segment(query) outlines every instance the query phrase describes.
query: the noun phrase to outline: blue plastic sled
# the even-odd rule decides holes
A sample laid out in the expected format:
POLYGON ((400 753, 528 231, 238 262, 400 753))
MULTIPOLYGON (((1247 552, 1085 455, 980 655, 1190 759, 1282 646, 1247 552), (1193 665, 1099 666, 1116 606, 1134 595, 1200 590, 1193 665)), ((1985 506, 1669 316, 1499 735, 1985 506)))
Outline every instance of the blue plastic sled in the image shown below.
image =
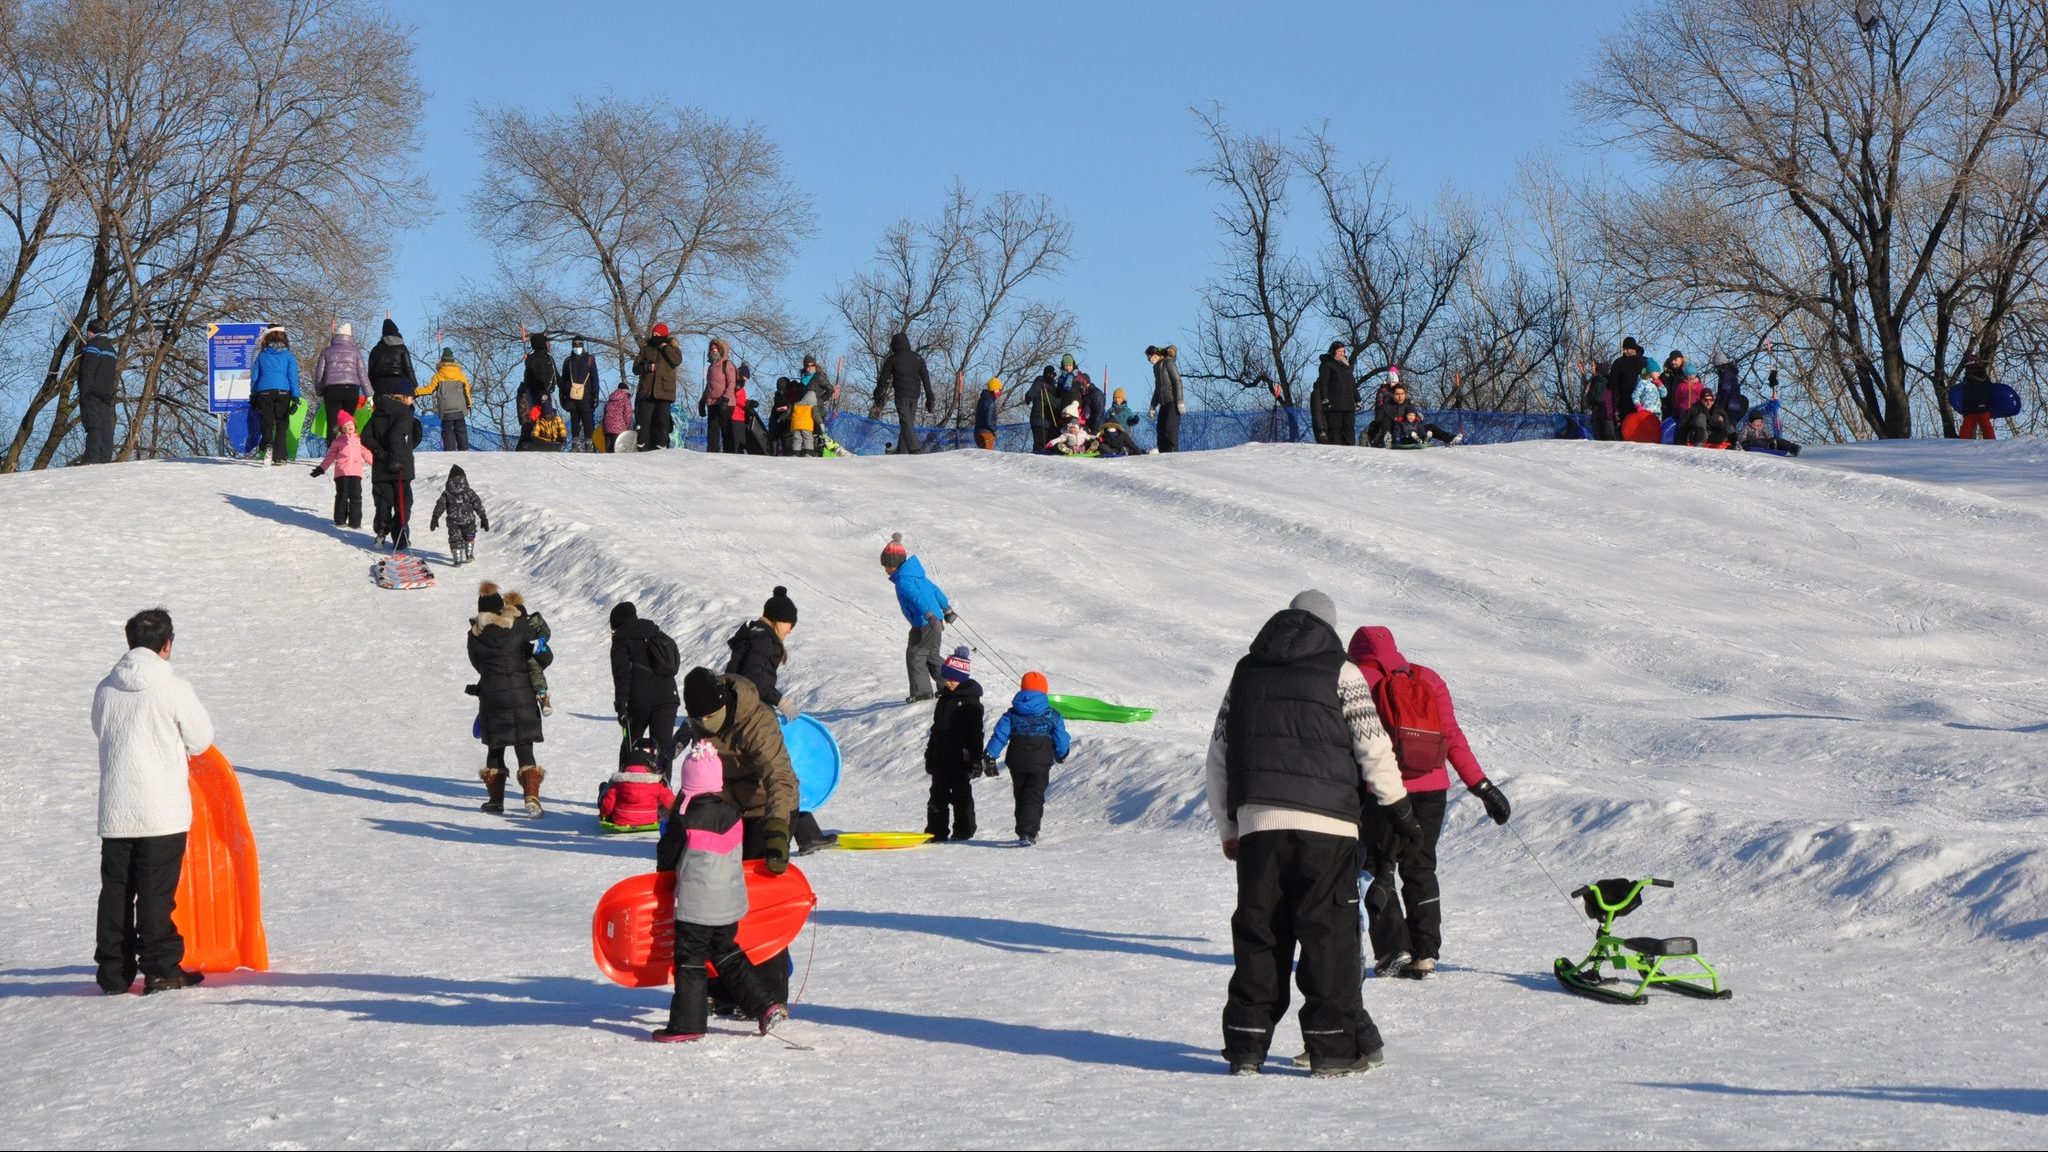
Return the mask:
POLYGON ((799 786, 799 806, 802 811, 814 812, 821 808, 835 792, 840 779, 842 759, 836 739, 822 722, 810 716, 800 714, 795 720, 780 720, 782 734, 799 786))
MULTIPOLYGON (((2016 417, 2021 413, 2023 406, 2021 398, 2015 390, 2006 384, 1993 382, 1990 415, 1996 419, 2008 419, 2016 417)), ((1962 401, 1962 384, 1956 384, 1951 387, 1948 394, 1951 407, 1960 409, 1962 401)))
POLYGON ((1662 421, 1661 442, 1666 445, 1677 444, 1678 420, 1668 418, 1662 421))

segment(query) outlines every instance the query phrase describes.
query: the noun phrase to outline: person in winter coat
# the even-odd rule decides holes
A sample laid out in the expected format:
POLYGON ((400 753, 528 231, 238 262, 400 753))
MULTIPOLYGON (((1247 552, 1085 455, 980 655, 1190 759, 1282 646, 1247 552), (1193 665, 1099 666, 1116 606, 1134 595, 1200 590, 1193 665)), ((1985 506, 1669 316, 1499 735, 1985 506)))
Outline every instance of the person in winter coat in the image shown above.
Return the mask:
POLYGON ((1146 356, 1153 369, 1154 390, 1147 409, 1155 421, 1157 451, 1163 453, 1177 452, 1180 426, 1185 407, 1181 378, 1177 365, 1177 347, 1170 344, 1166 346, 1147 346, 1146 356))
POLYGON ((681 765, 679 814, 669 821, 657 846, 657 871, 675 875, 675 986, 667 1025, 653 1033, 654 1040, 671 1043, 702 1040, 708 1028, 708 965, 716 966, 721 994, 757 1025, 762 1036, 788 1017, 787 1009, 736 942, 737 925, 749 909, 743 864, 743 826, 740 809, 729 793, 720 756, 711 744, 700 742, 691 746, 681 765))
POLYGON ((1072 404, 1078 406, 1082 424, 1091 434, 1099 433, 1105 416, 1104 396, 1102 391, 1085 372, 1078 372, 1074 375, 1072 404))
POLYGON ((1397 382, 1390 386, 1387 401, 1379 406, 1368 432, 1368 439, 1375 443, 1384 442, 1393 447, 1420 444, 1427 437, 1447 446, 1462 442, 1462 434, 1454 434, 1431 422, 1427 422, 1420 408, 1410 402, 1405 384, 1397 382))
POLYGON ((1596 440, 1620 440, 1620 422, 1633 412, 1635 389, 1643 374, 1650 366, 1635 337, 1627 337, 1622 343, 1622 353, 1610 364, 1605 380, 1605 389, 1592 409, 1596 440))
POLYGON ((892 335, 889 354, 883 360, 877 379, 872 416, 879 418, 885 399, 893 395, 898 416, 899 431, 895 451, 900 454, 916 454, 919 450, 915 418, 918 393, 922 389, 925 413, 935 410, 935 399, 925 359, 914 350, 906 333, 899 332, 892 335))
POLYGON ((1715 376, 1714 389, 1718 405, 1727 416, 1732 426, 1739 429, 1744 425, 1750 404, 1741 387, 1739 368, 1735 362, 1717 349, 1712 353, 1712 366, 1715 376))
POLYGON ((1671 406, 1664 411, 1665 418, 1682 418, 1691 404, 1697 397, 1697 392, 1687 396, 1682 387, 1692 378, 1686 367, 1686 357, 1682 351, 1673 350, 1664 362, 1659 378, 1665 388, 1665 393, 1671 406))
POLYGON ((659 825, 675 805, 676 796, 658 772, 659 751, 651 741, 644 741, 635 747, 627 761, 600 789, 599 811, 601 823, 610 825, 614 829, 644 830, 659 825))
POLYGON ((1706 394, 1704 383, 1699 376, 1686 376, 1674 387, 1667 384, 1667 397, 1672 408, 1680 420, 1684 419, 1706 394))
POLYGON ((1079 374, 1075 357, 1070 352, 1062 355, 1054 384, 1057 406, 1061 410, 1078 399, 1075 387, 1076 378, 1079 374))
POLYGON ((706 420, 706 451, 713 453, 733 453, 739 451, 739 435, 745 419, 745 410, 737 407, 737 370, 730 358, 728 346, 721 340, 713 338, 707 347, 705 385, 697 406, 699 416, 706 420))
POLYGON ((250 401, 252 409, 259 422, 261 438, 257 450, 259 454, 267 445, 273 466, 283 464, 291 447, 290 420, 300 400, 299 368, 296 356, 291 352, 287 335, 282 328, 270 328, 263 334, 261 350, 251 365, 250 401))
POLYGON ((822 429, 825 411, 835 394, 829 375, 825 373, 815 356, 805 355, 802 370, 796 382, 797 394, 789 415, 789 447, 791 455, 817 457, 822 455, 819 433, 822 429))
POLYGON ((369 352, 366 369, 371 393, 378 395, 396 395, 411 398, 417 393, 418 383, 411 356, 396 324, 387 317, 382 324, 380 340, 369 352))
POLYGON ((1236 866, 1237 904, 1231 923, 1235 966, 1223 1015, 1223 1053, 1233 1074, 1259 1073, 1287 1001, 1290 970, 1304 995, 1300 1018, 1312 1076, 1338 1076, 1368 1071, 1384 1061, 1382 1037, 1362 1003, 1357 881, 1360 813, 1368 795, 1381 807, 1395 836, 1413 846, 1425 839, 1363 673, 1349 661, 1335 628, 1336 608, 1328 595, 1309 589, 1268 620, 1236 667, 1215 724, 1206 760, 1207 798, 1227 858, 1236 866))
POLYGON ((665 323, 656 323, 634 361, 634 371, 639 383, 635 412, 635 450, 648 451, 668 448, 672 433, 671 406, 677 397, 677 374, 682 358, 681 351, 665 323))
POLYGON ((1009 708, 997 722, 983 753, 982 770, 986 775, 997 775, 996 757, 1002 756, 1011 774, 1014 804, 1014 830, 1021 846, 1033 846, 1041 833, 1044 800, 1052 766, 1066 762, 1071 746, 1063 717, 1050 706, 1048 679, 1038 671, 1027 671, 1009 708))
POLYGON ((539 394, 533 406, 521 412, 521 434, 514 451, 560 453, 568 438, 566 425, 554 406, 554 396, 550 391, 539 394))
POLYGON ((96 688, 90 717, 99 752, 98 832, 102 847, 97 911, 96 982, 107 996, 129 993, 138 974, 144 977, 144 995, 198 985, 204 975, 181 969, 185 944, 172 918, 192 816, 187 760, 213 744, 213 724, 189 683, 170 670, 175 631, 168 612, 150 608, 131 617, 124 626, 128 650, 96 688))
POLYGON ((632 430, 634 425, 634 403, 626 383, 621 381, 613 393, 606 401, 603 418, 603 426, 608 450, 616 453, 619 449, 619 439, 623 434, 632 430))
POLYGON ((972 782, 981 772, 984 744, 983 688, 971 678, 971 654, 968 648, 960 645, 945 662, 924 757, 926 773, 931 777, 925 830, 935 842, 971 840, 976 829, 972 782))
POLYGON ((1032 452, 1042 454, 1050 452, 1049 444, 1064 421, 1059 413, 1064 406, 1056 401, 1057 390, 1055 370, 1049 364, 1033 382, 1025 395, 1025 406, 1029 420, 1032 452))
POLYGON ((466 474, 460 465, 452 465, 449 470, 443 489, 431 511, 430 531, 437 529, 442 516, 447 516, 449 549, 452 564, 459 565, 474 561, 474 543, 480 525, 483 531, 489 531, 488 517, 483 502, 467 481, 466 474))
POLYGON ((315 363, 313 385, 325 410, 326 426, 331 433, 340 427, 341 414, 357 412, 371 393, 363 356, 355 341, 352 324, 343 323, 338 325, 328 344, 320 353, 315 363))
POLYGON ((1759 414, 1750 418, 1740 437, 1740 447, 1746 451, 1772 452, 1797 457, 1802 449, 1799 444, 1772 434, 1766 424, 1765 417, 1759 414))
POLYGON ((1698 400, 1687 411, 1681 425, 1681 441, 1690 447, 1729 448, 1736 435, 1725 413, 1719 410, 1714 392, 1702 392, 1698 400))
POLYGON ((651 738, 659 752, 658 765, 665 779, 669 773, 680 698, 676 679, 680 669, 680 655, 674 641, 652 621, 638 617, 636 605, 629 601, 614 605, 609 614, 611 633, 610 661, 614 686, 614 712, 622 730, 620 762, 623 766, 637 741, 651 738))
POLYGON ((1114 418, 1106 418, 1098 439, 1101 455, 1108 457, 1127 457, 1147 454, 1144 448, 1136 442, 1127 429, 1114 418))
POLYGON ((760 414, 760 404, 758 398, 750 393, 752 377, 751 366, 743 360, 736 371, 734 395, 734 409, 738 422, 736 430, 737 444, 735 452, 764 456, 771 454, 769 430, 760 414))
POLYGON ((1126 429, 1134 428, 1141 419, 1128 404, 1125 391, 1117 388, 1111 395, 1111 404, 1104 417, 1105 422, 1113 422, 1121 425, 1126 429))
POLYGON ((785 697, 777 685, 780 670, 788 661, 786 639, 797 624, 797 608, 784 586, 776 586, 764 605, 760 616, 740 626, 727 642, 731 654, 726 673, 743 677, 754 684, 762 701, 780 712, 784 719, 794 719, 798 712, 795 702, 785 697))
POLYGON ((1059 433, 1044 446, 1049 453, 1068 456, 1081 455, 1099 450, 1099 443, 1096 437, 1089 433, 1082 416, 1080 403, 1074 402, 1068 404, 1063 412, 1064 424, 1059 433))
POLYGON ((357 434, 353 415, 345 411, 338 416, 337 430, 320 464, 311 469, 312 476, 318 478, 331 468, 334 472, 334 495, 333 522, 336 527, 362 528, 362 484, 365 471, 372 463, 372 454, 357 434))
POLYGON ((1651 373, 1646 366, 1632 396, 1633 404, 1637 410, 1660 414, 1666 406, 1667 394, 1661 378, 1651 373))
POLYGON ((955 612, 943 591, 926 576, 920 560, 908 553, 897 532, 885 547, 880 560, 883 570, 895 588, 899 609, 910 626, 906 649, 906 663, 909 679, 908 704, 933 699, 935 682, 942 674, 944 625, 955 620, 955 612))
POLYGON ((595 451, 593 445, 596 412, 601 386, 596 358, 586 350, 583 338, 573 337, 570 355, 564 358, 558 376, 558 396, 560 409, 567 417, 570 450, 578 452, 595 451))
POLYGON ((1392 851, 1391 830, 1377 805, 1364 806, 1363 835, 1373 881, 1365 897, 1368 928, 1379 974, 1422 979, 1434 975, 1443 939, 1436 852, 1445 817, 1450 768, 1481 803, 1497 825, 1505 825, 1512 811, 1506 797, 1486 776, 1456 720, 1451 694, 1441 677, 1432 669, 1408 663, 1387 627, 1361 627, 1352 637, 1347 653, 1379 700, 1401 701, 1412 697, 1392 684, 1410 684, 1431 700, 1440 731, 1401 726, 1402 716, 1379 715, 1392 738, 1403 785, 1424 837, 1405 854, 1392 851))
POLYGON ((538 410, 545 406, 551 411, 558 378, 549 340, 545 333, 537 332, 528 334, 529 352, 523 359, 521 381, 515 397, 516 410, 521 428, 519 450, 527 450, 534 441, 533 424, 538 418, 538 410))
POLYGON ((382 548, 388 539, 396 552, 409 548, 409 522, 412 511, 412 482, 414 478, 414 450, 423 437, 423 429, 413 410, 413 396, 404 394, 379 394, 364 440, 373 456, 371 475, 377 547, 382 548))
POLYGON ((1349 358, 1348 347, 1341 341, 1334 341, 1320 358, 1318 375, 1311 392, 1312 413, 1318 433, 1317 443, 1351 446, 1357 445, 1356 416, 1358 405, 1358 386, 1349 358))
POLYGON ((977 401, 974 418, 974 434, 977 447, 984 450, 995 450, 997 445, 997 423, 1003 387, 1001 378, 991 377, 977 401))
POLYGON ((536 763, 533 745, 544 741, 540 708, 527 664, 537 658, 533 641, 517 615, 507 611, 506 602, 497 585, 487 582, 480 584, 476 615, 472 620, 467 639, 468 657, 480 680, 468 690, 478 698, 483 739, 488 748, 487 761, 479 775, 488 789, 482 812, 503 813, 507 778, 506 749, 513 748, 528 817, 544 816, 539 789, 546 772, 536 763))
POLYGON ((1975 353, 1965 355, 1958 410, 1964 417, 1957 432, 1960 439, 1996 439, 1995 426, 1991 414, 1994 398, 1995 383, 1989 376, 1988 365, 1975 353))
POLYGON ((435 371, 420 394, 432 397, 431 403, 441 424, 443 449, 447 451, 468 451, 467 418, 473 406, 473 393, 470 379, 457 361, 452 348, 444 347, 435 371))
POLYGON ((86 339, 80 347, 76 371, 80 418, 85 430, 85 447, 82 462, 88 464, 112 463, 119 371, 119 355, 111 339, 105 334, 105 320, 95 317, 86 326, 86 339))

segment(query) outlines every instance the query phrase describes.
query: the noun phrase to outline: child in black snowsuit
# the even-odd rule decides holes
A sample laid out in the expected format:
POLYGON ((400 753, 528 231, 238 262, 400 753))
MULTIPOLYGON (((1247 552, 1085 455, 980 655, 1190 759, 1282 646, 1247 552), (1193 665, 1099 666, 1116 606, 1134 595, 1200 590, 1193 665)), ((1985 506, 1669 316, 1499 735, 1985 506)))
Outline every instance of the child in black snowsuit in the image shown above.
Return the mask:
POLYGON ((473 547, 479 525, 488 532, 488 518, 482 501, 470 486, 461 465, 454 465, 450 469, 442 492, 432 510, 429 531, 435 530, 444 514, 448 520, 450 561, 457 566, 474 560, 473 547))
POLYGON ((552 711, 545 669, 554 657, 550 648, 551 627, 539 613, 525 608, 522 594, 508 591, 504 596, 506 613, 516 617, 525 637, 532 645, 533 656, 528 660, 529 679, 543 716, 551 716, 552 711))
POLYGON ((971 678, 970 650, 962 645, 945 661, 925 755, 925 769, 931 777, 926 830, 935 842, 970 840, 976 829, 971 781, 980 774, 984 736, 984 717, 981 686, 971 678))

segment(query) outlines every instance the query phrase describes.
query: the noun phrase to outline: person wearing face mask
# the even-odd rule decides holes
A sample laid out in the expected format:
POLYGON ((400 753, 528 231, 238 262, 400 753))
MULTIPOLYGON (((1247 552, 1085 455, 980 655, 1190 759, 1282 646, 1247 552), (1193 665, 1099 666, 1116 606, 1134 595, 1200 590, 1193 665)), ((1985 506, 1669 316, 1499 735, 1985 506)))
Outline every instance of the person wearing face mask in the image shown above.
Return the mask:
POLYGON ((597 403, 601 388, 596 358, 587 351, 583 337, 573 337, 571 352, 563 361, 557 377, 558 398, 561 410, 569 422, 570 452, 595 452, 594 437, 597 403))

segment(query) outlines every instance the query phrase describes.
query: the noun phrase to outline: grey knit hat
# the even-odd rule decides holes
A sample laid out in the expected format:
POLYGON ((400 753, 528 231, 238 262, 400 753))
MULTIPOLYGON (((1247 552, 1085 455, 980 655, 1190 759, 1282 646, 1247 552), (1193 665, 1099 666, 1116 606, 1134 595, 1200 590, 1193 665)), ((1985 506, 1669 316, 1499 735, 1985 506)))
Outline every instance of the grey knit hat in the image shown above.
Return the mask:
POLYGON ((1333 599, 1327 594, 1319 590, 1311 589, 1299 593, 1290 603, 1289 607, 1293 609, 1307 611, 1330 626, 1335 631, 1337 627, 1336 610, 1333 599))

